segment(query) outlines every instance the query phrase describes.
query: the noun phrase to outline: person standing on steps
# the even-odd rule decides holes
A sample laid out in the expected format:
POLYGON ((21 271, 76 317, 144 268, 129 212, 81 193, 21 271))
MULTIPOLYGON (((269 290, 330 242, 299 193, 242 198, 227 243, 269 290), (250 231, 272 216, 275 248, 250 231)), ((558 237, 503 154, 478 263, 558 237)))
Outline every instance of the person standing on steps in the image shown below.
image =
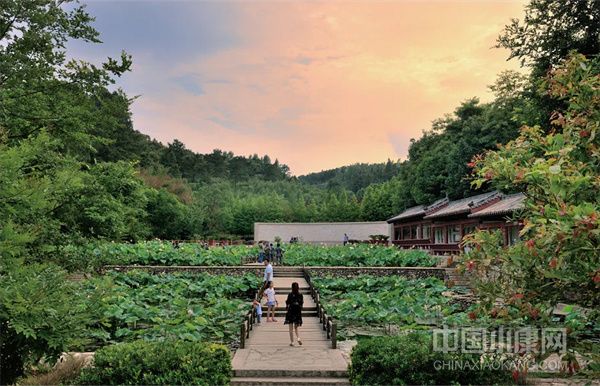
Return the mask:
POLYGON ((258 261, 259 263, 263 263, 264 257, 265 259, 265 255, 264 244, 261 242, 259 242, 259 250, 258 261))
POLYGON ((300 292, 298 282, 293 282, 291 288, 291 293, 289 293, 286 302, 286 315, 284 324, 289 324, 290 346, 294 346, 294 330, 295 332, 296 338, 299 345, 303 345, 299 336, 298 327, 302 325, 302 318, 303 296, 300 292))
POLYGON ((271 281, 269 287, 265 290, 265 294, 267 298, 267 322, 269 322, 269 313, 270 315, 270 321, 272 322, 276 322, 278 321, 274 318, 275 314, 275 309, 278 304, 274 287, 274 283, 275 282, 271 281))
POLYGON ((262 306, 260 302, 260 301, 255 299, 253 302, 253 307, 255 308, 256 312, 256 319, 258 324, 262 323, 261 322, 262 312, 262 306))
POLYGON ((268 257, 265 257, 264 262, 265 268, 263 280, 263 285, 260 290, 258 299, 262 299, 264 291, 268 288, 269 288, 271 283, 273 280, 273 268, 268 257))
POLYGON ((271 251, 268 242, 265 242, 264 247, 264 258, 271 260, 271 251))
POLYGON ((348 244, 349 240, 349 238, 347 234, 345 233, 344 232, 343 243, 344 246, 348 244))
POLYGON ((275 253, 275 260, 277 264, 278 265, 282 265, 283 251, 279 242, 276 244, 275 253))
POLYGON ((274 258, 275 254, 275 250, 273 244, 271 243, 269 243, 268 252, 268 256, 271 262, 275 262, 274 258))

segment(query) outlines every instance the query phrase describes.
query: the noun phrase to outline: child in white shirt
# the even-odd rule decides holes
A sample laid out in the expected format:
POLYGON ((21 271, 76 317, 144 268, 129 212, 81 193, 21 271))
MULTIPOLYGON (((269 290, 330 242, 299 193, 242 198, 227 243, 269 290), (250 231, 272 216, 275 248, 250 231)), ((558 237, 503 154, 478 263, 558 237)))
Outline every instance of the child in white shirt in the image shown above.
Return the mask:
POLYGON ((269 322, 269 312, 271 315, 271 319, 272 323, 278 321, 274 319, 274 310, 276 306, 278 303, 276 299, 276 293, 275 295, 274 284, 272 280, 270 283, 269 289, 268 287, 265 291, 263 295, 267 297, 267 322, 269 322))
POLYGON ((262 306, 258 300, 254 300, 253 303, 253 305, 256 311, 256 319, 258 324, 262 323, 261 322, 262 312, 262 306))

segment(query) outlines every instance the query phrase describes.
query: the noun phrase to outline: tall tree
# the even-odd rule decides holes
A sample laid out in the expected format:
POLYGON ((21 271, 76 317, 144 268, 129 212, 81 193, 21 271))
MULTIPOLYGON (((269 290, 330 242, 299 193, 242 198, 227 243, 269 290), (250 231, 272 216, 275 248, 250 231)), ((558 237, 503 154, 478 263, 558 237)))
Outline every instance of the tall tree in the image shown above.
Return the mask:
POLYGON ((553 131, 547 134, 538 126, 522 128, 519 137, 497 150, 488 152, 474 160, 477 187, 489 183, 499 188, 516 186, 525 193, 524 229, 520 232, 524 241, 508 248, 502 246, 496 237, 485 232, 476 233, 469 241, 474 248, 469 254, 467 268, 474 273, 481 301, 480 312, 509 320, 534 320, 538 323, 551 323, 552 309, 560 302, 574 303, 591 309, 586 315, 575 312, 566 318, 570 343, 574 343, 600 322, 598 291, 600 287, 600 214, 600 103, 600 57, 589 61, 583 55, 575 55, 561 66, 554 69, 547 81, 548 88, 553 97, 565 102, 567 109, 553 113, 553 131))
POLYGON ((600 53, 600 3, 595 0, 532 0, 525 6, 525 16, 523 20, 513 19, 498 38, 498 47, 503 47, 509 49, 511 53, 509 58, 518 58, 522 64, 533 67, 535 77, 542 76, 552 67, 556 65, 572 51, 576 51, 586 56, 594 56, 600 53))

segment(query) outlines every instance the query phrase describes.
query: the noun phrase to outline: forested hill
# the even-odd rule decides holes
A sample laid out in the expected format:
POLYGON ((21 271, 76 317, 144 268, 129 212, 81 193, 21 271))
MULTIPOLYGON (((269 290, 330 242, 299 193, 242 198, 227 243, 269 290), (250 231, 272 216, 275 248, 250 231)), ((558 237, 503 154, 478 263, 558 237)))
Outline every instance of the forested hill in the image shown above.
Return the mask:
POLYGON ((106 91, 97 105, 97 111, 105 117, 110 116, 109 124, 97 125, 93 133, 98 140, 95 146, 94 161, 110 162, 123 161, 138 161, 140 167, 154 174, 166 174, 180 178, 184 178, 190 182, 205 182, 213 178, 225 179, 235 181, 244 181, 250 178, 255 178, 271 181, 288 179, 289 167, 276 160, 272 162, 268 155, 260 157, 255 154, 249 157, 237 156, 230 152, 217 149, 208 154, 200 154, 187 149, 183 143, 176 139, 166 146, 133 128, 129 107, 129 101, 125 95, 119 92, 110 93, 106 91))
POLYGON ((336 189, 340 188, 349 190, 355 193, 364 188, 375 183, 381 183, 389 180, 399 173, 400 163, 389 160, 384 163, 378 163, 372 164, 360 163, 307 174, 299 177, 299 181, 320 187, 336 189))

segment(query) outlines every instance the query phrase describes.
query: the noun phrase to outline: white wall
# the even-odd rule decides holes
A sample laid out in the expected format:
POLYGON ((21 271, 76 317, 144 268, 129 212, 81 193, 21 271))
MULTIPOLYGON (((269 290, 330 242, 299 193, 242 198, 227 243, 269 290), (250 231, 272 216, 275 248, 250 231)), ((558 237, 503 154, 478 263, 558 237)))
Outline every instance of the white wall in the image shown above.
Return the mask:
POLYGON ((384 221, 380 222, 357 222, 335 223, 254 223, 254 241, 273 241, 276 236, 280 236, 283 242, 289 242, 291 237, 299 237, 301 242, 313 243, 340 244, 343 242, 344 233, 346 233, 350 239, 359 240, 369 240, 369 236, 381 234, 391 236, 391 225, 384 221))

